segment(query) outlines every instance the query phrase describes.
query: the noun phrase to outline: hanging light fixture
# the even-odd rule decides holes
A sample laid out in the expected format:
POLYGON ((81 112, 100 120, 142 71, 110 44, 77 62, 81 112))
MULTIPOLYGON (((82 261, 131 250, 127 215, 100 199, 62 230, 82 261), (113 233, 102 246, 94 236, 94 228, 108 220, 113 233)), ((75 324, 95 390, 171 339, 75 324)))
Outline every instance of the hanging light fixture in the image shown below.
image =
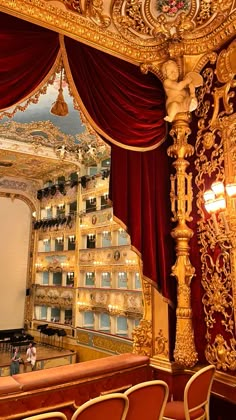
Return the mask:
POLYGON ((57 116, 64 116, 68 115, 68 106, 64 99, 63 92, 62 84, 63 78, 63 66, 61 65, 60 79, 60 83, 59 92, 57 99, 53 104, 51 109, 51 113, 57 116))

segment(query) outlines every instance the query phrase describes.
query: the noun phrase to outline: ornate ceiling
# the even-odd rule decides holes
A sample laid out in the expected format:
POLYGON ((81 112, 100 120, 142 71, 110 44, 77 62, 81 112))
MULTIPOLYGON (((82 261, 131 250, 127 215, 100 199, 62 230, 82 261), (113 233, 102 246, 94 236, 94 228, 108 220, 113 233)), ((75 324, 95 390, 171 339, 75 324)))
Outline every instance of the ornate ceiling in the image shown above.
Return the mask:
MULTIPOLYGON (((232 38, 235 32, 236 20, 236 1, 228 0, 88 0, 0 0, 0 11, 8 13, 72 37, 80 41, 140 66, 144 71, 150 69, 161 79, 160 67, 162 63, 170 57, 181 60, 183 71, 200 70, 210 53, 218 48, 226 41, 232 38)), ((86 137, 91 135, 81 123, 79 112, 74 109, 72 100, 68 92, 64 91, 69 108, 69 113, 67 117, 54 117, 50 112, 50 106, 56 98, 56 84, 47 91, 44 97, 47 107, 41 98, 37 104, 29 107, 24 112, 16 113, 12 119, 3 118, 0 122, 0 175, 12 173, 16 176, 26 176, 34 178, 45 178, 47 172, 56 170, 58 166, 58 158, 63 165, 59 168, 67 170, 68 161, 73 169, 78 168, 81 157, 77 154, 78 150, 72 148, 82 139, 86 143, 86 137), (44 136, 48 139, 53 136, 54 142, 51 146, 51 152, 46 157, 43 140, 44 136), (15 150, 13 152, 13 146, 6 151, 3 146, 6 139, 13 142, 15 150), (66 152, 62 155, 60 147, 61 140, 68 145, 66 152), (28 145, 23 140, 21 130, 27 130, 28 145), (19 162, 18 171, 14 162, 14 153, 18 153, 19 162), (32 157, 36 152, 37 158, 32 157), (28 170, 31 165, 32 171, 28 170)), ((98 140, 92 137, 91 142, 93 146, 98 140)), ((99 143, 101 150, 105 147, 99 143)))
POLYGON ((235 28, 236 13, 234 0, 89 0, 0 0, 0 10, 7 12, 55 30, 123 58, 137 64, 149 61, 164 61, 169 55, 200 56, 218 48, 223 42, 234 34, 235 28))
POLYGON ((27 100, 20 105, 0 112, 0 177, 10 176, 16 178, 44 181, 48 179, 55 179, 60 175, 67 175, 73 172, 80 172, 81 162, 89 163, 92 156, 96 159, 105 158, 109 155, 109 147, 91 131, 91 127, 82 123, 79 111, 75 108, 73 99, 69 92, 68 85, 64 79, 62 84, 63 90, 63 94, 68 110, 67 115, 61 116, 56 115, 51 112, 52 108, 56 101, 60 85, 60 75, 56 73, 54 82, 44 86, 41 94, 37 94, 33 101, 28 105, 27 100), (96 146, 96 154, 93 147, 96 146))

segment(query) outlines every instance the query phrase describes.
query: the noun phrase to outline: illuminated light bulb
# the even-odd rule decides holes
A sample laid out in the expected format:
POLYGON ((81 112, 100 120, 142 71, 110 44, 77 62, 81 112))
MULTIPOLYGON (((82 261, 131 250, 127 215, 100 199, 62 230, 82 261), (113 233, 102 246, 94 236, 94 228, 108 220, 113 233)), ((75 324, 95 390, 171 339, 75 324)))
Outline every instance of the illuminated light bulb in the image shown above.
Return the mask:
POLYGON ((224 184, 221 182, 217 182, 219 181, 215 182, 211 185, 211 187, 214 192, 216 196, 223 195, 224 193, 224 184))
POLYGON ((230 183, 232 184, 227 184, 226 187, 226 191, 227 193, 230 197, 235 196, 236 196, 236 183, 230 183))
POLYGON ((215 192, 214 194, 213 190, 209 189, 210 190, 206 190, 203 195, 203 200, 204 198, 205 203, 211 201, 215 199, 215 192))

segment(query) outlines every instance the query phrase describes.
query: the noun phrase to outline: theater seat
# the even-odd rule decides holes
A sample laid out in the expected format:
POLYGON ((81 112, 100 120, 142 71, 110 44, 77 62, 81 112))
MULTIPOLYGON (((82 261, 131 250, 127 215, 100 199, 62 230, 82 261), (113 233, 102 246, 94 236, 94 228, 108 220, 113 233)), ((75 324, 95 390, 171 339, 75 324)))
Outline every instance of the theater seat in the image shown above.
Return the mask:
POLYGON ((167 403, 164 413, 163 420, 202 420, 204 419, 209 420, 209 407, 210 393, 214 375, 215 371, 215 365, 208 365, 197 372, 190 378, 185 387, 184 394, 184 401, 172 401, 167 403))
POLYGON ((135 420, 139 419, 148 420, 162 420, 164 410, 166 405, 169 392, 168 385, 164 381, 158 380, 153 380, 140 383, 129 388, 125 393, 129 400, 129 407, 127 415, 125 420, 135 420))
POLYGON ((114 393, 103 396, 100 396, 96 398, 90 400, 83 404, 76 410, 71 419, 72 420, 92 420, 90 419, 99 420, 125 420, 128 409, 129 402, 128 401, 128 397, 123 394, 119 393, 114 393))

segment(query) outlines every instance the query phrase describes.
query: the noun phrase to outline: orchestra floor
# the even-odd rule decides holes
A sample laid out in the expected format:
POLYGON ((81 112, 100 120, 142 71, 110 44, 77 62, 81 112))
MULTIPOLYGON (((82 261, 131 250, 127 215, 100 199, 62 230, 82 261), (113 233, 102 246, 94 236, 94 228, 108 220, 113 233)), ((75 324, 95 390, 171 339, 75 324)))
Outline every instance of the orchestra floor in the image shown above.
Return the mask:
MULTIPOLYGON (((40 344, 36 344, 37 354, 37 369, 43 369, 53 367, 55 367, 77 362, 77 356, 75 352, 70 350, 65 349, 52 346, 48 346, 40 344)), ((9 376, 9 370, 11 359, 11 350, 5 350, 0 352, 0 376, 9 376)), ((20 365, 20 373, 31 370, 30 366, 20 365)), ((23 360, 26 361, 26 349, 22 349, 20 353, 23 360)))

